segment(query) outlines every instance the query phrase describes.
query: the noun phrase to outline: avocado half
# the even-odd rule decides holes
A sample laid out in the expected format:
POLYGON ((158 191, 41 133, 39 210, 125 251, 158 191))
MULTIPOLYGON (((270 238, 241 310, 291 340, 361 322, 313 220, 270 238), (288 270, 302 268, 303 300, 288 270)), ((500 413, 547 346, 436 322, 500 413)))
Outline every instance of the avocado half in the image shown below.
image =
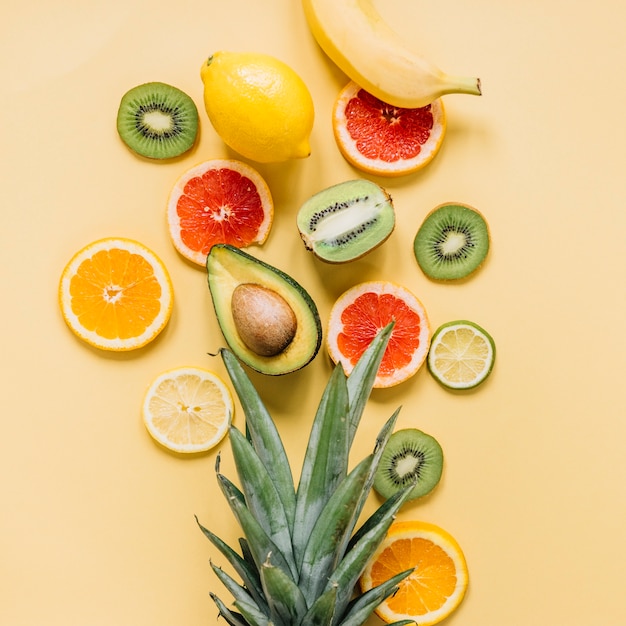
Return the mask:
POLYGON ((236 247, 226 244, 215 244, 211 249, 207 257, 208 284, 217 319, 224 337, 230 349, 241 361, 260 373, 271 375, 283 375, 300 369, 311 361, 319 351, 322 340, 322 327, 317 307, 308 292, 296 281, 286 273, 258 259, 236 247), (272 291, 282 297, 294 313, 296 321, 296 329, 292 341, 280 352, 272 356, 263 356, 252 351, 241 338, 233 315, 232 302, 234 290, 241 285, 256 285, 272 291))

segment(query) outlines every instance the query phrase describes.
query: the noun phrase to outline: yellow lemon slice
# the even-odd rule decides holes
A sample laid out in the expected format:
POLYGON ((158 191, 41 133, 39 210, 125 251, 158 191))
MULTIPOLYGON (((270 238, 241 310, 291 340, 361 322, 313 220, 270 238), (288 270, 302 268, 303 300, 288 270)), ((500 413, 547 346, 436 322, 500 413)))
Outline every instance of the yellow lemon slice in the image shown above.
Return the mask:
POLYGON ((495 343, 489 333, 475 323, 465 320, 459 320, 444 324, 437 329, 432 339, 427 361, 427 366, 432 375, 444 386, 453 389, 467 389, 475 387, 483 382, 491 373, 495 360, 495 343))
POLYGON ((365 592, 404 571, 414 568, 413 572, 399 584, 398 591, 379 605, 376 610, 377 615, 388 624, 405 619, 413 620, 421 626, 430 626, 441 621, 452 613, 464 598, 469 579, 466 559, 457 541, 445 530, 433 524, 419 521, 399 521, 392 524, 387 535, 367 565, 360 580, 361 588, 365 592))
POLYGON ((170 317, 173 304, 173 290, 171 280, 165 266, 155 253, 139 242, 123 238, 105 238, 89 244, 76 253, 63 270, 59 286, 59 303, 64 320, 72 331, 84 341, 98 348, 113 351, 131 350, 144 346, 155 338, 164 328, 170 317))
POLYGON ((155 440, 170 450, 181 453, 195 453, 209 450, 222 440, 232 422, 234 407, 231 393, 221 378, 211 371, 194 367, 183 367, 163 372, 152 382, 146 392, 142 408, 143 420, 148 431, 155 440))

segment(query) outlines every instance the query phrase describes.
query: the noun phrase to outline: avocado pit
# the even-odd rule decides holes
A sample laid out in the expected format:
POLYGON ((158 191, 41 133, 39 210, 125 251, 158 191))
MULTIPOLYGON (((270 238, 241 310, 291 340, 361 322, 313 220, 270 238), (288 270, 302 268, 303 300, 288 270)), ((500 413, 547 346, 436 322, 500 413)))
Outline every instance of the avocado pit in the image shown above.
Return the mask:
POLYGON ((278 293, 261 285, 254 283, 241 283, 233 290, 231 302, 231 309, 235 327, 243 343, 252 351, 259 356, 272 357, 284 351, 294 339, 297 328, 297 320, 294 312, 285 299, 278 293))

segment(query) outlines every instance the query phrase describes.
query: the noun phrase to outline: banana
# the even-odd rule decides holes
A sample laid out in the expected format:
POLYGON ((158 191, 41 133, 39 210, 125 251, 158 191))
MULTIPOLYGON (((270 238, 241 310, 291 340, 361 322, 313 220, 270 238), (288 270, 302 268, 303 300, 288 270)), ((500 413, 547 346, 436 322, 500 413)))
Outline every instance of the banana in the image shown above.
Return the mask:
POLYGON ((302 0, 305 17, 315 40, 330 59, 352 80, 364 89, 384 102, 400 108, 416 108, 425 106, 444 94, 457 93, 481 95, 481 84, 478 78, 448 75, 411 49, 383 19, 370 0, 302 0))

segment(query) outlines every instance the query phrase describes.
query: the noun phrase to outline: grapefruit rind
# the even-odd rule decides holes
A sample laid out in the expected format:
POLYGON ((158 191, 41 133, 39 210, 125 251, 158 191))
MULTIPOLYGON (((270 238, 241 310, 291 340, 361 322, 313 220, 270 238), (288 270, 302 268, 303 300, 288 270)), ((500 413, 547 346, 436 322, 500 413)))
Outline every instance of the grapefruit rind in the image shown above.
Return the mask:
POLYGON ((59 284, 58 296, 62 315, 70 330, 79 338, 92 346, 103 350, 120 352, 137 349, 145 346, 157 337, 168 323, 173 307, 173 285, 168 271, 164 263, 154 252, 138 241, 126 238, 111 237, 97 240, 87 245, 74 254, 63 270, 59 284), (85 327, 72 307, 74 296, 71 289, 72 279, 77 273, 81 265, 98 252, 112 250, 118 248, 139 255, 150 264, 156 280, 161 288, 160 309, 158 314, 139 336, 125 338, 107 338, 85 327))
POLYGON ((429 106, 434 120, 428 140, 420 146, 420 151, 415 157, 408 159, 400 159, 390 162, 379 158, 373 159, 364 155, 358 150, 356 141, 351 135, 347 127, 345 111, 349 101, 357 95, 362 88, 354 82, 350 82, 342 90, 337 98, 333 107, 332 122, 334 137, 340 152, 349 163, 358 169, 367 173, 387 177, 397 177, 411 174, 421 169, 431 162, 440 150, 446 133, 447 123, 444 105, 441 99, 434 100, 429 106))
MULTIPOLYGON (((270 189, 267 183, 258 171, 247 164, 235 159, 213 159, 196 165, 181 175, 172 188, 168 201, 167 212, 167 219, 170 236, 175 247, 180 254, 191 262, 204 267, 209 249, 205 250, 193 249, 182 240, 182 228, 181 219, 177 209, 178 202, 185 193, 185 187, 192 179, 200 177, 210 170, 227 169, 232 169, 250 180, 255 186, 264 210, 264 217, 258 228, 256 234, 252 239, 238 243, 237 247, 246 247, 254 244, 261 245, 267 240, 273 223, 274 205, 270 189)), ((216 237, 211 244, 222 243, 232 243, 216 237)))
MULTIPOLYGON (((346 291, 337 300, 330 311, 326 341, 327 349, 331 360, 335 363, 341 363, 345 371, 349 376, 356 362, 343 354, 338 343, 339 336, 344 330, 342 315, 361 295, 368 293, 374 293, 378 295, 391 294, 400 300, 419 316, 420 323, 417 331, 418 341, 418 346, 405 366, 394 370, 393 374, 388 376, 377 374, 373 388, 388 388, 399 384, 416 374, 426 360, 430 344, 431 334, 431 329, 427 313, 423 304, 413 293, 403 286, 389 281, 368 281, 356 285, 346 291)), ((375 320, 370 319, 364 320, 372 329, 372 337, 392 320, 379 317, 375 320)), ((398 319, 391 335, 387 351, 397 344, 394 340, 394 333, 398 334, 401 329, 397 327, 398 319)))

